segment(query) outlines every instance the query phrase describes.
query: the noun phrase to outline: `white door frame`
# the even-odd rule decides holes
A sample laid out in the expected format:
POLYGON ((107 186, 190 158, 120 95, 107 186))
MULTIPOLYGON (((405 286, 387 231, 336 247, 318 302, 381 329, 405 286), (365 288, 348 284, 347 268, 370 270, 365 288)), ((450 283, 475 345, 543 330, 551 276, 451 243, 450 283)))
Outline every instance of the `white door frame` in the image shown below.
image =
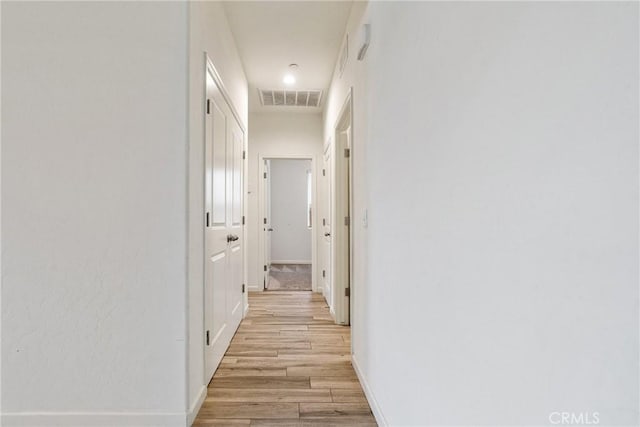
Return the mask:
MULTIPOLYGON (((316 277, 318 268, 317 247, 317 235, 320 229, 318 225, 317 192, 317 156, 314 154, 278 154, 258 153, 259 181, 258 186, 259 200, 258 200, 260 216, 256 219, 258 222, 258 231, 262 226, 266 211, 265 200, 264 162, 266 160, 278 160, 282 159, 301 160, 310 160, 312 173, 312 230, 311 236, 312 254, 312 292, 318 292, 318 281, 316 277)), ((265 241, 264 232, 259 232, 259 237, 258 241, 259 247, 259 256, 258 258, 261 262, 258 268, 258 277, 262 277, 264 267, 266 260, 265 241)), ((260 291, 264 291, 263 287, 258 286, 260 291)))
MULTIPOLYGON (((202 91, 204 103, 208 99, 206 78, 210 74, 232 113, 243 133, 243 139, 242 144, 244 153, 247 153, 247 130, 216 68, 207 52, 204 52, 204 73, 205 79, 202 83, 202 91)), ((248 254, 247 245, 248 235, 246 227, 247 198, 248 174, 248 156, 243 155, 243 180, 242 203, 243 227, 243 280, 245 292, 243 296, 242 319, 246 316, 248 309, 247 274, 247 260, 248 254)), ((203 236, 203 242, 202 251, 203 255, 202 274, 202 295, 205 296, 206 276, 205 267, 207 262, 206 243, 206 227, 205 218, 203 218, 201 231, 203 236)), ((206 332, 205 316, 206 302, 203 296, 202 303, 203 307, 202 316, 202 330, 206 332)), ((201 177, 204 183, 206 179, 206 173, 205 156, 203 156, 202 163, 203 176, 201 177)), ((206 356, 207 346, 203 344, 203 367, 207 367, 206 356)), ((203 132, 202 145, 203 153, 206 153, 206 132, 203 132)), ((207 378, 207 372, 204 368, 204 380, 205 386, 211 378, 207 378)), ((202 201, 205 206, 205 186, 203 186, 202 201)), ((204 120, 206 120, 206 106, 204 107, 203 128, 205 127, 204 120)), ((202 339, 205 340, 204 334, 202 339)))
POLYGON ((335 308, 335 323, 346 325, 350 324, 351 312, 353 305, 353 267, 353 225, 354 221, 352 176, 354 152, 353 147, 353 119, 352 88, 350 88, 339 114, 334 129, 333 142, 334 146, 333 153, 333 195, 332 252, 333 256, 332 269, 332 291, 335 308), (349 150, 349 156, 345 156, 341 134, 348 130, 349 150), (349 216, 349 224, 345 223, 345 216, 349 216), (346 293, 348 288, 348 297, 346 293))

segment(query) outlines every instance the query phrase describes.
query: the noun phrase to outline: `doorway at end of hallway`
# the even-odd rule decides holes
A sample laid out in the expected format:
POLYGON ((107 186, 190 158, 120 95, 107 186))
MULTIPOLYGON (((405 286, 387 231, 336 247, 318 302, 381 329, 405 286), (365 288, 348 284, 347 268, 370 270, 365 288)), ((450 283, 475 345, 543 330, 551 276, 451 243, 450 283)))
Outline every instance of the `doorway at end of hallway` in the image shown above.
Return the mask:
POLYGON ((263 158, 264 191, 263 206, 264 218, 263 222, 264 240, 264 289, 268 291, 276 290, 287 291, 313 291, 313 200, 314 196, 313 185, 313 169, 312 158, 263 158))

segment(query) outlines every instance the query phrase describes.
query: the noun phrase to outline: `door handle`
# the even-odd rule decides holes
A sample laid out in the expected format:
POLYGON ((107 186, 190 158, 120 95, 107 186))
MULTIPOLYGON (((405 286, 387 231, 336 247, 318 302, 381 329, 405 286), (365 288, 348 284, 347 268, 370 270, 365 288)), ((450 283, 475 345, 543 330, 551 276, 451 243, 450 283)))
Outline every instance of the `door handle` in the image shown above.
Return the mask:
POLYGON ((239 237, 237 235, 229 234, 227 237, 227 242, 231 242, 239 240, 239 237))
POLYGON ((331 234, 327 232, 325 233, 324 234, 325 237, 329 237, 331 234))
POLYGON ((274 231, 274 229, 272 228, 268 228, 267 231, 274 231))

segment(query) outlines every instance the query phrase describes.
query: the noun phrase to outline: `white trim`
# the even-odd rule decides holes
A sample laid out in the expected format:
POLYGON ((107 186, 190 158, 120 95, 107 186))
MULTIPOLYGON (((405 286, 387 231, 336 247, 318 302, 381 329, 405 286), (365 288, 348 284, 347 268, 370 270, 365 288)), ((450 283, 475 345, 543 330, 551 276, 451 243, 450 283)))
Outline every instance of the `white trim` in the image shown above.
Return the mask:
MULTIPOLYGON (((312 173, 312 205, 314 206, 313 215, 313 224, 318 224, 318 188, 318 163, 316 154, 292 154, 270 153, 257 153, 258 159, 258 206, 259 216, 254 220, 258 221, 258 250, 260 263, 258 266, 258 277, 263 277, 263 267, 266 261, 266 254, 264 248, 265 244, 264 239, 264 233, 260 232, 262 224, 262 219, 266 210, 264 196, 265 192, 263 174, 264 176, 264 160, 283 159, 310 160, 312 173)), ((317 234, 321 228, 313 226, 311 235, 312 255, 312 259, 310 263, 312 266, 312 292, 321 292, 320 286, 316 277, 318 270, 317 234)), ((261 291, 265 291, 260 283, 256 286, 250 286, 251 290, 261 291)), ((292 263, 287 261, 286 263, 292 263)))
POLYGON ((312 264, 312 260, 274 260, 272 259, 271 263, 274 264, 290 264, 299 265, 312 264))
POLYGON ((207 396, 207 387, 203 385, 196 399, 191 406, 187 415, 187 426, 191 426, 195 420, 195 419, 203 404, 207 396))
POLYGON ((0 425, 8 425, 18 427, 49 427, 54 426, 77 427, 109 427, 113 426, 134 427, 166 427, 187 426, 187 414, 178 412, 174 413, 126 413, 110 412, 17 412, 15 413, 3 413, 0 421, 0 425))
POLYGON ((362 387, 369 404, 377 423, 381 427, 385 427, 389 425, 385 418, 379 405, 369 385, 360 368, 354 353, 351 356, 352 361, 352 365, 354 369, 362 387))

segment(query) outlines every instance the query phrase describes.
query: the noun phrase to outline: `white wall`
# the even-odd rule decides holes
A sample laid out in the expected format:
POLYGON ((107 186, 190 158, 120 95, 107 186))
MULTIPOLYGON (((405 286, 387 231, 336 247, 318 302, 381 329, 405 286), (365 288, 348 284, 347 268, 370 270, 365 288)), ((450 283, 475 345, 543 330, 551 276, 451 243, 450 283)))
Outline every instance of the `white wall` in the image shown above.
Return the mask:
POLYGON ((307 160, 281 159, 273 159, 270 164, 271 204, 271 225, 273 229, 271 233, 271 254, 273 263, 295 261, 303 263, 311 263, 312 255, 311 244, 312 230, 307 227, 307 213, 308 192, 307 183, 308 179, 307 172, 311 170, 311 161, 307 160))
MULTIPOLYGON (((364 63, 351 63, 345 78, 361 75, 354 88, 356 122, 354 163, 366 145, 367 194, 356 205, 356 215, 369 205, 369 228, 356 221, 356 246, 361 248, 364 265, 356 268, 353 356, 380 420, 392 425, 548 425, 552 411, 598 414, 601 425, 638 425, 638 3, 411 3, 371 2, 361 21, 372 24, 372 41, 364 63)), ((345 83, 335 81, 326 114, 326 130, 331 128, 345 83)), ((351 24, 351 35, 362 14, 357 9, 351 24)))
MULTIPOLYGON (((368 133, 369 131, 367 117, 370 107, 368 103, 369 92, 368 87, 368 62, 357 61, 355 57, 357 53, 356 42, 357 38, 357 30, 362 22, 366 22, 368 2, 354 2, 347 26, 349 37, 349 57, 345 70, 340 74, 336 68, 330 89, 327 95, 323 121, 324 141, 333 143, 335 128, 349 93, 353 88, 352 99, 352 132, 353 138, 351 142, 352 196, 352 263, 351 267, 352 281, 350 287, 352 308, 350 314, 350 320, 352 331, 352 348, 356 357, 365 351, 370 351, 359 341, 368 336, 368 330, 370 321, 367 317, 369 302, 367 274, 368 256, 368 230, 365 223, 368 206, 368 176, 367 167, 368 133)), ((329 295, 329 301, 333 308, 335 295, 329 295)), ((389 173, 389 168, 385 167, 380 173, 389 173)), ((329 191, 323 188, 323 192, 329 191)))
POLYGON ((2 376, 2 425, 180 425, 185 423, 185 370, 186 174, 187 8, 185 3, 2 2, 2 376))
POLYGON ((206 394, 206 385, 204 381, 203 347, 204 343, 203 314, 203 266, 204 253, 203 228, 204 206, 204 124, 205 86, 205 51, 209 56, 219 74, 244 127, 247 127, 248 105, 247 82, 232 34, 227 21, 222 2, 196 2, 189 2, 189 164, 188 200, 189 204, 188 231, 189 268, 188 273, 188 328, 189 332, 188 357, 188 405, 190 416, 195 415, 206 394))
MULTIPOLYGON (((322 117, 318 114, 290 113, 253 113, 249 115, 248 176, 248 245, 249 255, 248 269, 249 287, 253 290, 263 290, 263 261, 260 247, 261 243, 262 223, 263 214, 260 210, 259 186, 261 178, 259 174, 259 156, 274 157, 289 155, 318 159, 313 168, 315 186, 318 164, 321 160, 322 148, 322 117)), ((313 232, 316 236, 321 231, 319 227, 315 227, 313 232)), ((317 224, 317 209, 314 215, 314 224, 317 224)), ((315 248, 312 247, 312 258, 315 258, 315 248)), ((312 234, 312 245, 315 245, 315 238, 312 234)))

